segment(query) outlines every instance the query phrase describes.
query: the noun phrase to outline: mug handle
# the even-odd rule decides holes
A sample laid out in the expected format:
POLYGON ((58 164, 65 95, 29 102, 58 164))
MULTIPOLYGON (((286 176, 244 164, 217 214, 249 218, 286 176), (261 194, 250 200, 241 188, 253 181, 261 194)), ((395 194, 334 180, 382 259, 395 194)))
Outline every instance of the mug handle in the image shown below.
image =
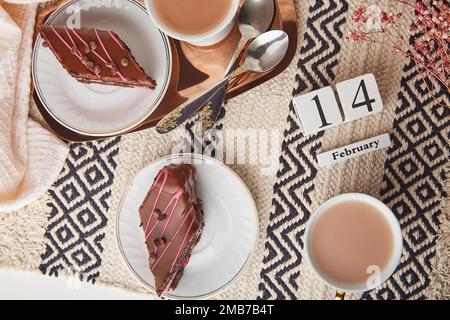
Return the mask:
POLYGON ((339 291, 336 290, 335 295, 335 300, 345 300, 345 292, 339 291))

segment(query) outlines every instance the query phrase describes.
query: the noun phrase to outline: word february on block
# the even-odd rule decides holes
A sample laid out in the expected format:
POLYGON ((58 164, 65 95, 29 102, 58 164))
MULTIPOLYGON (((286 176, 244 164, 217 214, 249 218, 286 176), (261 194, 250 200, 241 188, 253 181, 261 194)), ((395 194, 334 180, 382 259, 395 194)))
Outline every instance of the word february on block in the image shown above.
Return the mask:
POLYGON ((338 125, 344 122, 348 122, 374 114, 383 110, 383 104, 376 80, 373 74, 368 74, 338 83, 336 86, 338 101, 332 87, 326 87, 293 98, 293 103, 295 111, 301 122, 303 130, 306 135, 315 133, 338 125))
POLYGON ((357 157, 361 155, 365 154, 385 148, 391 146, 391 140, 389 134, 385 134, 381 135, 349 145, 317 155, 317 159, 320 166, 323 167, 331 165, 335 163, 357 157))

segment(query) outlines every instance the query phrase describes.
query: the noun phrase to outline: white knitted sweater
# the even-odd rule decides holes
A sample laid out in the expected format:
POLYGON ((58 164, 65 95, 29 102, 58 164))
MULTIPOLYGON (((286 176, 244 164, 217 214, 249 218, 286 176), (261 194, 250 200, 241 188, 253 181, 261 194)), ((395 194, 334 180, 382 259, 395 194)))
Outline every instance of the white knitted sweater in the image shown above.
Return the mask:
MULTIPOLYGON (((13 211, 25 206, 36 200, 45 193, 61 171, 68 151, 67 146, 48 131, 31 119, 29 119, 29 106, 30 102, 32 38, 37 4, 7 4, 6 2, 22 3, 26 1, 14 0, 0 1, 0 212, 13 211)), ((35 0, 30 0, 26 2, 40 2, 35 0)))

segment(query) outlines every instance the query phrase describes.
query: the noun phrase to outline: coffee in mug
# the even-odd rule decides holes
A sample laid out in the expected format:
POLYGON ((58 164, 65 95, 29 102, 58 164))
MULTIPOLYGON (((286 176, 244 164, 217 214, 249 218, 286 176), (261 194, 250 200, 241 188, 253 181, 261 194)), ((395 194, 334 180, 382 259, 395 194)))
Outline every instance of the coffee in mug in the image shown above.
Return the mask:
POLYGON ((196 45, 202 46, 206 46, 214 44, 224 39, 230 32, 233 26, 236 14, 239 8, 240 0, 145 0, 150 16, 157 27, 165 33, 173 38, 196 45))
POLYGON ((155 12, 164 24, 171 29, 181 34, 190 35, 202 34, 210 31, 217 27, 225 18, 230 9, 232 4, 232 0, 153 0, 155 12))
POLYGON ((324 282, 340 291, 362 292, 373 288, 379 285, 390 277, 398 265, 402 249, 402 240, 401 231, 397 220, 389 208, 375 198, 361 194, 344 194, 331 199, 322 205, 311 218, 306 231, 305 250, 309 263, 324 282))

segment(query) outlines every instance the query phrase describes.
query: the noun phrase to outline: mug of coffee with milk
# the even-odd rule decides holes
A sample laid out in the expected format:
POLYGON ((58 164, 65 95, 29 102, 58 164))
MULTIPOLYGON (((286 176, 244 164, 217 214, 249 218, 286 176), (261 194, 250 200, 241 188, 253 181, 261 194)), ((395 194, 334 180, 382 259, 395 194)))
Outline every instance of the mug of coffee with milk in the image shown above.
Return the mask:
POLYGON ((370 196, 356 193, 338 195, 327 201, 317 209, 310 219, 305 232, 305 253, 307 261, 320 279, 326 284, 336 290, 336 299, 343 299, 346 292, 362 292, 374 289, 390 278, 400 262, 402 250, 402 234, 398 221, 390 209, 382 202, 370 196))
POLYGON ((229 34, 233 26, 234 19, 239 9, 240 0, 146 0, 146 4, 155 25, 166 34, 173 38, 200 46, 208 46, 221 41, 229 34))

